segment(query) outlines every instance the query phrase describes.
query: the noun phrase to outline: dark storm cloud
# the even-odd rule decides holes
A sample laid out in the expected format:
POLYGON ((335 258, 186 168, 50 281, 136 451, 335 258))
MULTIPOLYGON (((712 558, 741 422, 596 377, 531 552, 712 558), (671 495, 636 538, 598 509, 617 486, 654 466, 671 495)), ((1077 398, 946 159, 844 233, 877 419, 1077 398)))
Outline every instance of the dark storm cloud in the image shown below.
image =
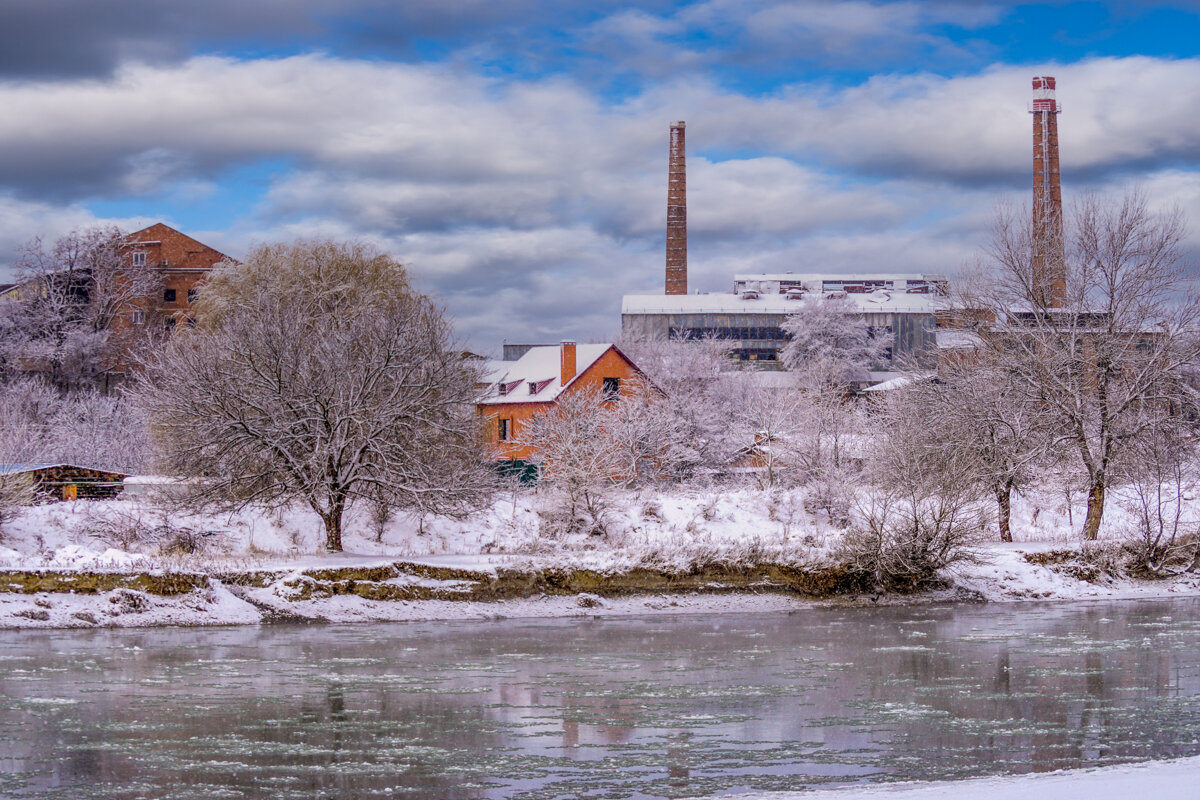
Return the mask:
MULTIPOLYGON (((350 57, 410 57, 418 41, 453 50, 487 40, 495 53, 516 53, 528 48, 531 38, 552 39, 560 29, 583 23, 617 3, 601 2, 579 6, 544 0, 254 0, 204 0, 200 2, 165 2, 155 0, 7 0, 0 4, 0 77, 40 79, 111 75, 122 62, 169 63, 203 52, 223 52, 243 55, 282 54, 317 50, 350 57)), ((664 5, 659 2, 647 2, 651 9, 664 5)))

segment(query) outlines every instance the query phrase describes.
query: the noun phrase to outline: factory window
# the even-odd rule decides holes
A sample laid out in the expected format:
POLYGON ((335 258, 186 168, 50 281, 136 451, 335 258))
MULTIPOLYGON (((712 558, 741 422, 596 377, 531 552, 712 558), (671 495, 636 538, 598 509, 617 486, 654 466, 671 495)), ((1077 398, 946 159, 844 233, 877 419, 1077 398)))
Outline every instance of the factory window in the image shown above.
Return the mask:
POLYGON ((141 325, 145 323, 145 311, 142 309, 134 309, 131 313, 131 320, 133 324, 141 325))
POLYGON ((602 399, 605 401, 614 401, 619 399, 620 391, 620 379, 615 377, 604 377, 602 385, 602 399))
POLYGON ((165 289, 163 295, 164 302, 168 303, 172 303, 176 301, 177 291, 176 289, 165 289))
POLYGON ((146 252, 134 252, 132 255, 132 266, 146 266, 146 252))
POLYGON ((512 433, 511 419, 505 418, 498 419, 498 437, 499 441, 509 441, 512 433))

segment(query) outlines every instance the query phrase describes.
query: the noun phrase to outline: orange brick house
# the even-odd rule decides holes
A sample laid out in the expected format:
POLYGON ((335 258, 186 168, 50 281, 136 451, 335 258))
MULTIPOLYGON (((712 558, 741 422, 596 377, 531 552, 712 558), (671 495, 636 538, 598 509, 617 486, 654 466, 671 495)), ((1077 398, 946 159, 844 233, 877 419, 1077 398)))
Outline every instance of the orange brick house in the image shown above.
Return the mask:
POLYGON ((520 472, 530 465, 534 454, 531 447, 521 442, 521 433, 535 415, 546 412, 561 398, 573 392, 596 390, 606 399, 618 400, 632 392, 636 379, 644 379, 643 372, 614 344, 578 344, 566 340, 559 345, 530 347, 517 361, 495 362, 477 406, 477 413, 485 419, 485 436, 494 459, 500 462, 512 462, 515 472, 520 472))
POLYGON ((146 309, 132 309, 129 321, 133 324, 147 324, 147 311, 151 318, 157 316, 166 327, 172 327, 179 319, 186 319, 188 310, 195 301, 200 287, 209 273, 218 263, 229 260, 228 256, 162 223, 157 223, 149 227, 132 233, 126 237, 125 248, 131 266, 157 270, 163 279, 162 297, 148 298, 146 309))

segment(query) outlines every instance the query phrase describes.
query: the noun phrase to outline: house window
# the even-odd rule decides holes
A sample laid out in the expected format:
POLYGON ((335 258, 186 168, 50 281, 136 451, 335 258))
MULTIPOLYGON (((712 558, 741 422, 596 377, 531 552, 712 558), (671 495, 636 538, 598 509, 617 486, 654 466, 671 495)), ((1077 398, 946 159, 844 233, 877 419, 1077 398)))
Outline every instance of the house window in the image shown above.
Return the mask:
POLYGON ((132 255, 132 266, 146 266, 146 252, 134 252, 132 255))
POLYGON ((176 297, 177 293, 176 289, 165 289, 163 295, 164 302, 168 303, 172 303, 176 301, 176 297))
POLYGON ((145 310, 141 309, 134 309, 131 313, 132 324, 141 325, 145 323, 145 310))
POLYGON ((193 288, 187 290, 187 302, 190 304, 195 303, 198 295, 198 290, 193 288))
POLYGON ((498 420, 498 435, 499 441, 509 441, 512 433, 512 419, 502 418, 498 420))
POLYGON ((602 385, 602 399, 605 401, 614 401, 619 399, 620 391, 620 379, 613 377, 604 377, 602 385))
POLYGON ((176 318, 172 317, 167 317, 164 321, 165 330, 169 332, 173 331, 177 323, 176 318))

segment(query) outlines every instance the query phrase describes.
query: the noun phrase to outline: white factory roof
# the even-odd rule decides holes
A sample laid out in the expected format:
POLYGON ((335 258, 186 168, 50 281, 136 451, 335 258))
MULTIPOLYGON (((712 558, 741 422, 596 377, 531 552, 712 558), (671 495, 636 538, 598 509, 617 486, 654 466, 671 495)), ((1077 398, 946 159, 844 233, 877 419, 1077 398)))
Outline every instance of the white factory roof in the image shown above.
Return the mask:
POLYGON ((851 282, 868 280, 875 281, 894 281, 898 280, 913 281, 936 282, 948 281, 947 276, 940 274, 918 273, 865 273, 843 274, 782 272, 784 273, 742 273, 733 275, 735 282, 750 281, 802 281, 806 283, 835 282, 851 282))
MULTIPOLYGON (((487 376, 490 383, 479 399, 480 403, 499 404, 554 401, 565 387, 561 382, 561 345, 533 346, 516 361, 505 362, 489 361, 487 376)), ((576 345, 576 378, 589 368, 608 350, 615 346, 610 343, 576 345)), ((573 382, 574 378, 565 385, 569 385, 573 382)))
MULTIPOLYGON (((622 303, 622 314, 676 314, 743 313, 786 314, 796 312, 803 301, 788 298, 785 294, 758 293, 753 299, 746 294, 723 293, 680 295, 624 295, 622 303)), ((862 312, 895 313, 933 313, 945 300, 936 294, 912 294, 887 290, 865 293, 845 293, 845 297, 855 303, 862 312)))

